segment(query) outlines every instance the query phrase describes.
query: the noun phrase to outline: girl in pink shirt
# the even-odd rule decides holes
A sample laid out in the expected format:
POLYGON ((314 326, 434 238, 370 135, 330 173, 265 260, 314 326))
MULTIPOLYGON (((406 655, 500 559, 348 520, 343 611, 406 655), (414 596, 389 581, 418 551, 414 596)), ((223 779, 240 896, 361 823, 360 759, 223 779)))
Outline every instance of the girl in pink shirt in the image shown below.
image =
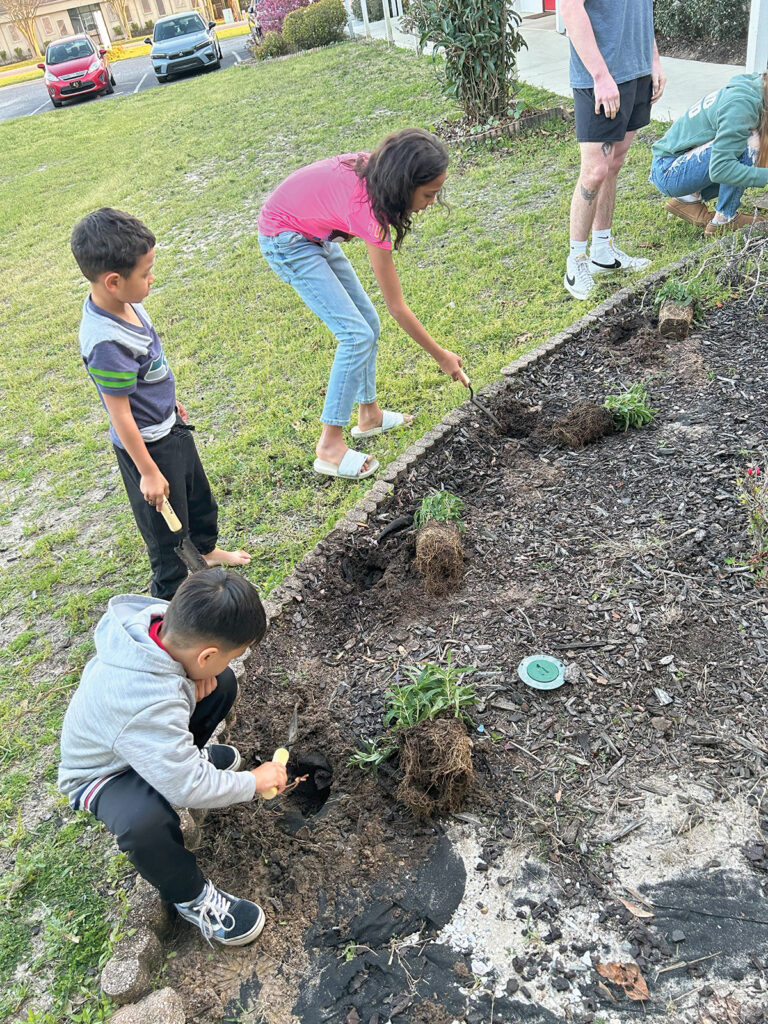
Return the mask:
POLYGON ((380 326, 377 313, 336 239, 362 238, 389 312, 397 322, 455 380, 463 379, 460 358, 434 341, 405 303, 392 256, 412 227, 412 214, 433 205, 444 184, 449 154, 436 137, 420 129, 404 129, 385 138, 371 154, 349 154, 319 161, 290 174, 267 199, 258 217, 259 243, 266 260, 281 279, 289 283, 334 334, 338 342, 321 419, 323 427, 316 449, 316 473, 359 480, 378 470, 377 460, 347 447, 343 435, 355 402, 359 403, 358 425, 352 428, 352 437, 369 437, 410 422, 413 417, 381 409, 376 401, 376 358, 380 326))

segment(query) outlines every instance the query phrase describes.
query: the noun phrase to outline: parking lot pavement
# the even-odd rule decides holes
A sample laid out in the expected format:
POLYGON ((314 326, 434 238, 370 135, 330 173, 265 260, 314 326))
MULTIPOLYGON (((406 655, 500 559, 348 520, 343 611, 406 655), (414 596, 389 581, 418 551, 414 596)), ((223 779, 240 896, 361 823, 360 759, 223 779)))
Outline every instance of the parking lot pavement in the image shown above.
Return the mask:
MULTIPOLYGON (((0 88, 0 121, 47 112, 55 113, 50 101, 42 78, 33 81, 0 88)), ((112 69, 116 84, 113 96, 82 97, 64 106, 86 103, 105 102, 117 96, 130 94, 160 86, 153 72, 149 55, 122 60, 114 63, 112 69)), ((249 37, 245 35, 221 39, 221 47, 223 55, 222 68, 229 67, 249 57, 248 45, 249 37)), ((172 79, 172 81, 191 81, 196 75, 192 74, 172 79)))

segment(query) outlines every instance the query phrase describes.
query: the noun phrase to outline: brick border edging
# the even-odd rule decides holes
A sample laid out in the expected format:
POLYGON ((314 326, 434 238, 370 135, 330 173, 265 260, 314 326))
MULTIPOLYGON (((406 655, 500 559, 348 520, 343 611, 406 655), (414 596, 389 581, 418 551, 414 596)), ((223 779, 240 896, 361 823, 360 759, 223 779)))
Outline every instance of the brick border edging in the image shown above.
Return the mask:
MULTIPOLYGON (((117 942, 111 958, 102 970, 102 989, 116 1001, 124 1004, 113 1017, 113 1024, 131 1024, 135 1020, 155 1020, 138 1016, 153 997, 152 976, 161 962, 163 941, 171 927, 170 909, 149 884, 138 878, 130 901, 125 923, 126 937, 117 942), (106 972, 109 985, 103 986, 106 972)), ((387 465, 374 485, 296 565, 284 581, 274 589, 264 603, 270 625, 277 621, 301 590, 303 577, 325 558, 328 546, 345 538, 367 522, 394 490, 394 485, 407 474, 457 426, 476 416, 476 411, 468 400, 450 411, 441 421, 387 465)), ((507 387, 509 379, 560 349, 605 315, 617 311, 636 296, 659 284, 672 274, 701 258, 701 249, 619 290, 576 321, 501 369, 499 378, 476 392, 481 396, 492 397, 507 387)), ((183 830, 192 843, 199 841, 200 829, 206 816, 204 811, 181 811, 183 830)), ((168 1017, 167 1024, 184 1024, 185 1018, 180 999, 172 988, 161 989, 173 1007, 173 1015, 168 1017)), ((252 656, 250 649, 233 666, 238 682, 243 678, 252 656)), ((236 720, 234 708, 223 725, 221 734, 225 736, 236 720)))

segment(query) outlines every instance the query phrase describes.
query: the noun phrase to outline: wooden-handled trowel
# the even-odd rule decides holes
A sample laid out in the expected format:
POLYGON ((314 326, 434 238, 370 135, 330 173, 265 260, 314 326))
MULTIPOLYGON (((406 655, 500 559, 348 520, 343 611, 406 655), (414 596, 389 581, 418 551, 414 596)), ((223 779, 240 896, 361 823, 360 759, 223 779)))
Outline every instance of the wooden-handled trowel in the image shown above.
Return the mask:
POLYGON ((209 568, 205 560, 188 536, 184 533, 182 524, 166 497, 159 510, 172 533, 178 534, 179 544, 174 550, 178 556, 192 573, 209 568))

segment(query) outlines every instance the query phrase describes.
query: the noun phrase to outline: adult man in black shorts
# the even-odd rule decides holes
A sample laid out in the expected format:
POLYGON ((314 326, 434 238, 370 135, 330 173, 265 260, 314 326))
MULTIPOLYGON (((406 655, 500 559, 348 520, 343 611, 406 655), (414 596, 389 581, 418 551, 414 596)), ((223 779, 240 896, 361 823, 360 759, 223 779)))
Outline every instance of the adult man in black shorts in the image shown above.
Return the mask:
POLYGON ((576 130, 581 152, 580 176, 572 199, 570 218, 570 248, 563 285, 575 299, 586 299, 594 288, 593 275, 616 271, 640 271, 651 263, 645 258, 629 256, 615 245, 611 231, 615 203, 617 177, 637 130, 649 123, 651 106, 662 96, 666 79, 661 69, 654 34, 652 0, 561 0, 561 12, 571 43, 570 82, 574 92, 576 130), (593 236, 589 256, 586 250, 590 228, 593 236))

